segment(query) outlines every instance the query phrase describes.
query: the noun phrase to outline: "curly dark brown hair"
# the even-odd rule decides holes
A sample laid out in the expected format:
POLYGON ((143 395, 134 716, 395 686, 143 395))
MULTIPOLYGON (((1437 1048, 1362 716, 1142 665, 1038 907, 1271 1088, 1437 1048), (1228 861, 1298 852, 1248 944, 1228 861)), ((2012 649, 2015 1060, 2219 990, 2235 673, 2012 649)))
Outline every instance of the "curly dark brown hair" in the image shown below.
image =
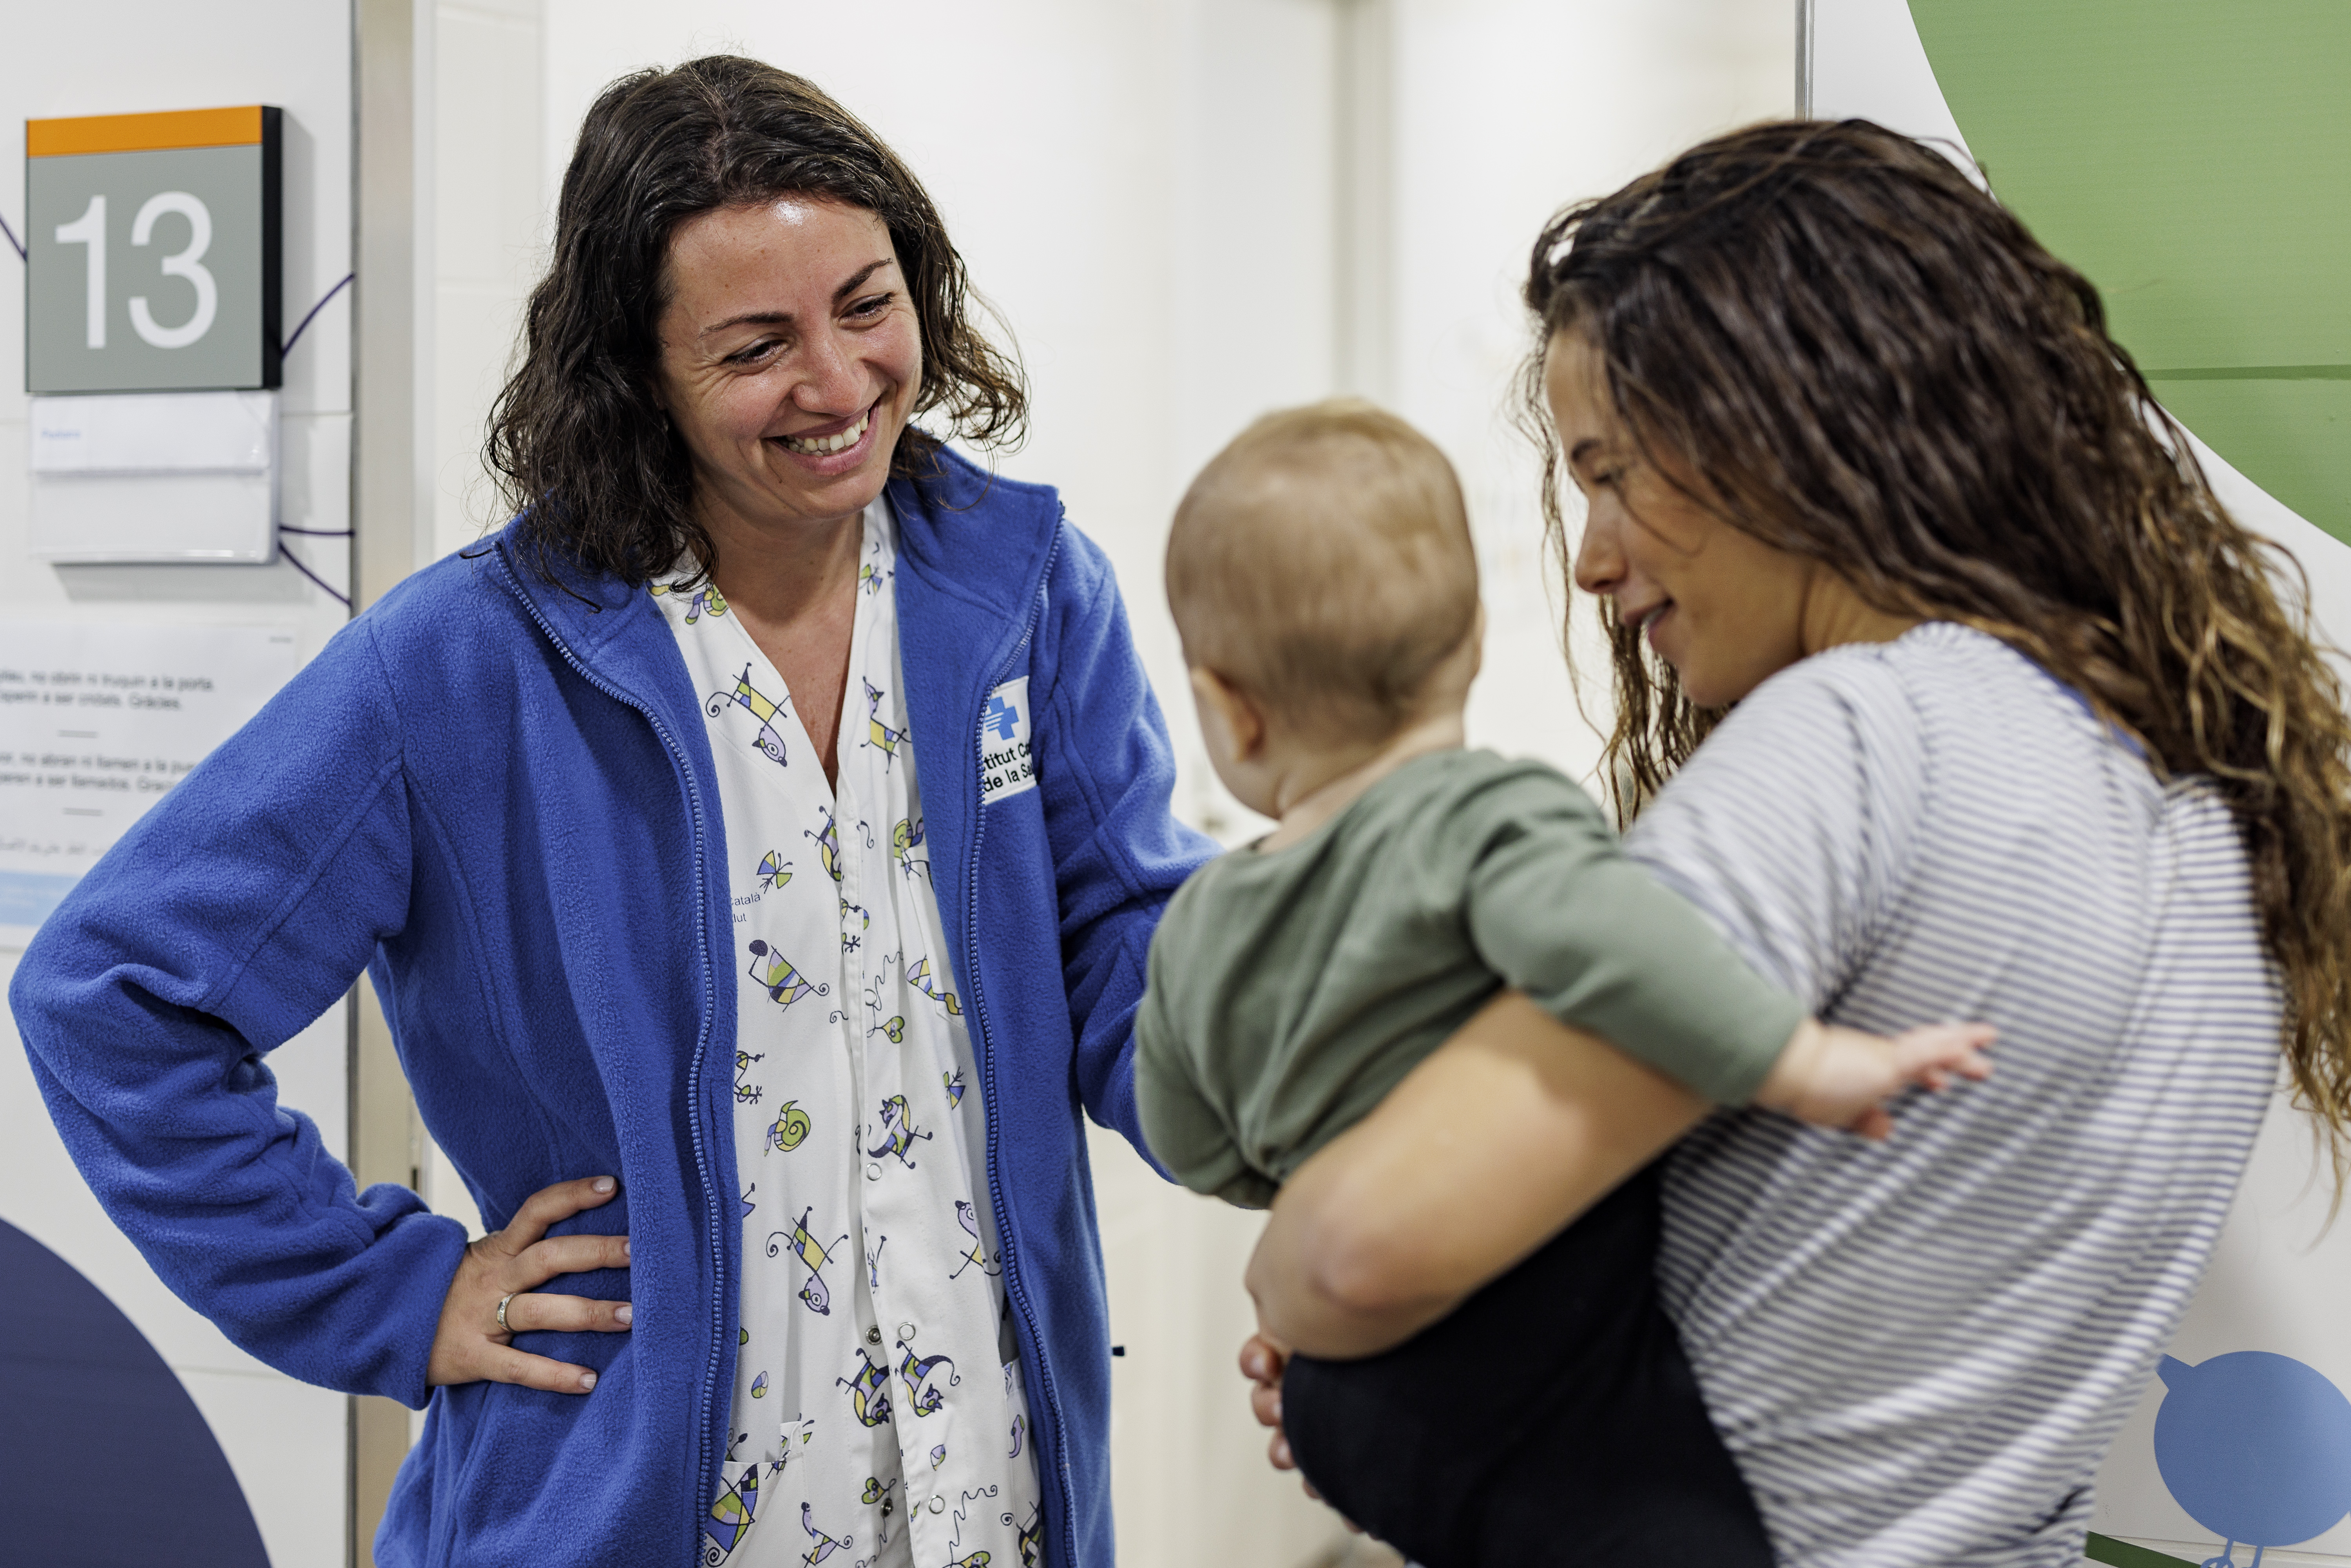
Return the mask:
MULTIPOLYGON (((1014 446, 1025 432, 1028 393, 1017 358, 990 342, 972 321, 980 302, 935 206, 912 172, 876 135, 810 81, 754 59, 716 55, 626 77, 607 87, 588 111, 561 187, 551 266, 528 300, 518 364, 490 412, 484 460, 544 567, 551 554, 636 584, 692 558, 707 576, 716 547, 695 515, 690 456, 657 401, 658 320, 669 299, 668 247, 680 225, 704 213, 796 194, 826 197, 877 214, 888 227, 919 324, 924 369, 913 413, 940 412, 951 432, 983 446, 1014 446)), ((939 439, 909 423, 892 455, 892 473, 919 480, 933 471, 939 439)))
MULTIPOLYGON (((2341 1174, 2351 1081, 2351 738, 2340 687, 2309 624, 2307 582, 2290 553, 2239 526, 2216 500, 2189 444, 2107 329, 2098 292, 1939 153, 1872 123, 1768 122, 1708 141, 1611 195, 1562 211, 1536 240, 1525 295, 1540 336, 1521 384, 1521 417, 1543 451, 1545 513, 1562 548, 1561 455, 1543 400, 1543 354, 1562 333, 1579 335, 1600 353, 1614 409, 1658 473, 1735 528, 1837 570, 1876 609, 1973 625, 2010 644, 2085 695, 2101 716, 2139 742, 2158 774, 2213 779, 2240 823, 2266 945, 2284 980, 2284 1051, 2301 1097, 2328 1126, 2341 1174)), ((1609 608, 1617 712, 1607 754, 1620 816, 1628 816, 1690 752, 1718 715, 1699 709, 1609 608)))

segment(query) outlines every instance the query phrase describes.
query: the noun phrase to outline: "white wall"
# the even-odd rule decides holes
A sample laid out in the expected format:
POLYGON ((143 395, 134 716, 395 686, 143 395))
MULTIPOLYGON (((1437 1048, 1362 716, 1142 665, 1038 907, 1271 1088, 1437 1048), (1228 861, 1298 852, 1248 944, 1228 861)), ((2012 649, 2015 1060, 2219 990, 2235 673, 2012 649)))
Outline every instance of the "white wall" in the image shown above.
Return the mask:
MULTIPOLYGON (((73 5, 12 5, 0 48, 0 127, 16 159, 25 119, 266 103, 286 110, 284 330, 350 269, 350 29, 346 8, 287 0, 217 0, 201 7, 149 0, 80 0, 73 5)), ((0 1019, 0 1216, 72 1263, 116 1302, 177 1374, 218 1437, 279 1568, 341 1563, 346 1550, 345 1397, 288 1380, 246 1354, 167 1291, 103 1215, 72 1168, 42 1108, 12 1024, 0 1019)), ((193 623, 268 624, 293 631, 306 658, 344 621, 344 608, 287 566, 54 567, 31 560, 26 549, 27 404, 23 385, 22 265, 11 249, 0 251, 0 616, 146 628, 193 623)), ((349 290, 314 319, 287 361, 283 400, 286 524, 330 530, 349 528, 350 400, 349 290)), ((312 1113, 337 1154, 345 1141, 347 1028, 340 1005, 270 1060, 286 1101, 312 1113)), ((289 547, 339 588, 348 570, 343 540, 303 538, 289 547)), ((23 237, 23 183, 0 178, 0 214, 23 237)), ((0 951, 0 988, 11 977, 16 954, 0 951)))
POLYGON ((424 204, 432 214, 434 300, 424 330, 433 348, 429 378, 433 531, 419 553, 430 560, 473 541, 486 526, 503 522, 479 463, 485 415, 506 375, 522 298, 543 267, 544 231, 551 222, 551 201, 542 200, 541 32, 538 0, 445 0, 432 9, 430 187, 424 204))
MULTIPOLYGON (((1400 0, 1397 15, 1391 404, 1444 445, 1460 471, 1479 538, 1489 620, 1484 669, 1468 713, 1471 744, 1543 758, 1581 779, 1591 776, 1602 737, 1579 717, 1560 653, 1565 579, 1542 544, 1534 453, 1509 421, 1510 385, 1531 341, 1520 298, 1535 235, 1560 206, 1608 193, 1708 134, 1792 110, 1794 21, 1788 0, 1400 0)), ((1598 641, 1578 644, 1578 657, 1600 684, 1586 695, 1594 716, 1608 714, 1605 654, 1598 641)), ((1588 600, 1577 611, 1583 632, 1596 626, 1588 600)))

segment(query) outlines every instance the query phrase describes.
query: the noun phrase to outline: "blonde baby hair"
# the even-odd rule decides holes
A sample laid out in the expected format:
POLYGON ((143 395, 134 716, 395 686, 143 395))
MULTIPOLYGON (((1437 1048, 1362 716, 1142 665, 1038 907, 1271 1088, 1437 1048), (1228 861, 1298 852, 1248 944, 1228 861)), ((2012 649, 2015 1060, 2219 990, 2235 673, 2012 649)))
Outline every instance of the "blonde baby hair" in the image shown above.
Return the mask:
POLYGON ((1406 422, 1363 400, 1336 399, 1264 415, 1232 441, 1196 477, 1176 512, 1165 563, 1167 591, 1187 663, 1219 674, 1303 737, 1322 741, 1384 739, 1411 718, 1430 673, 1471 633, 1478 609, 1478 571, 1460 485, 1444 453, 1406 422))

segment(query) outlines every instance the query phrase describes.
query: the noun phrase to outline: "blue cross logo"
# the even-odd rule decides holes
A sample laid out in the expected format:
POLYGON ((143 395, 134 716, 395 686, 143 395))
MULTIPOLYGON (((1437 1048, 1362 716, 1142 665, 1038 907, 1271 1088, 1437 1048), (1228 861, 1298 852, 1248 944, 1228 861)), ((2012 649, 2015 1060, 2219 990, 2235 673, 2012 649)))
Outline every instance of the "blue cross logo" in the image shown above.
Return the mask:
POLYGON ((1009 741, 1015 737, 1020 716, 1019 708, 999 695, 991 696, 983 718, 983 728, 994 728, 999 740, 1009 741))

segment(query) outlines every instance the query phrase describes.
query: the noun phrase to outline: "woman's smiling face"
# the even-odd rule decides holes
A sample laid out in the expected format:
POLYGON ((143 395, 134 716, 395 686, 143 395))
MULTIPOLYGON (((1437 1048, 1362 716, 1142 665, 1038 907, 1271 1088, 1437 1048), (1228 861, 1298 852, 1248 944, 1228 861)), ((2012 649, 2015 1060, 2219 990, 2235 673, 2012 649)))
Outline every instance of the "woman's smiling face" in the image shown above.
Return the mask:
POLYGON ((1674 668, 1688 698, 1703 706, 1727 706, 1804 655, 1806 603, 1824 575, 1805 559, 1766 544, 1709 512, 1667 480, 1642 455, 1608 398, 1604 361, 1580 334, 1562 332, 1551 340, 1545 363, 1547 396, 1567 467, 1590 507, 1573 564, 1573 580, 1584 591, 1613 599, 1620 623, 1638 629, 1657 654, 1674 668))
POLYGON ((697 506, 706 524, 722 532, 732 523, 758 531, 841 521, 862 511, 880 493, 922 379, 920 327, 887 227, 876 214, 830 200, 787 194, 760 204, 706 212, 681 225, 671 241, 665 275, 670 297, 659 321, 661 399, 693 456, 697 506))

